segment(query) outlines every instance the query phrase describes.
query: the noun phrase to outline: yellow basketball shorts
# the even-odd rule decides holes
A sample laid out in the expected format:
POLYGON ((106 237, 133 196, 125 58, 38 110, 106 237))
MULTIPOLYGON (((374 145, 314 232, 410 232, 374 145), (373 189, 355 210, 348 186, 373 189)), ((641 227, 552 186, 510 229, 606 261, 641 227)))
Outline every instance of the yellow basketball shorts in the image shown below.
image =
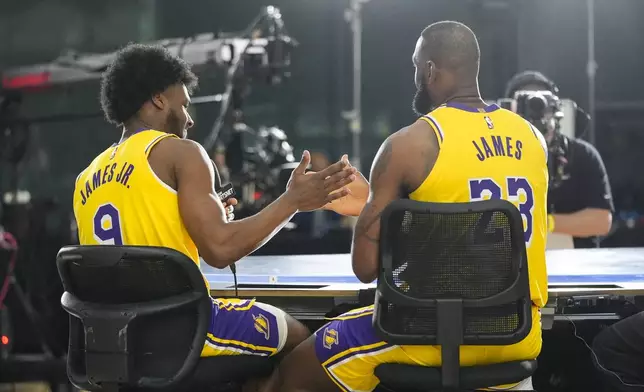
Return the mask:
MULTIPOLYGON (((403 346, 393 345, 381 340, 376 334, 372 325, 373 305, 351 311, 335 318, 316 332, 316 354, 324 370, 334 383, 343 391, 373 391, 379 382, 373 371, 380 363, 397 363, 426 366, 439 366, 441 361, 440 348, 435 346, 403 346)), ((528 337, 519 343, 508 346, 462 346, 460 352, 461 366, 481 365, 520 360, 536 359, 541 349, 541 330, 539 309, 533 306, 533 327, 528 337)))

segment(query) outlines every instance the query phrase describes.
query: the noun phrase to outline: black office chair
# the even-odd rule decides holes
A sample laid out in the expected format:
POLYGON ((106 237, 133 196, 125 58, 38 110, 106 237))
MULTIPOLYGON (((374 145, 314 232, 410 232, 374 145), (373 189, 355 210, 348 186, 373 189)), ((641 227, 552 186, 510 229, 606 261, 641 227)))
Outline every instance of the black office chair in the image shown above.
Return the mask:
POLYGON ((532 324, 530 294, 522 218, 515 206, 506 200, 493 200, 459 204, 425 203, 408 200, 399 200, 388 206, 381 217, 380 272, 375 296, 374 327, 383 340, 400 345, 441 345, 442 366, 437 368, 388 363, 376 367, 375 375, 380 379, 380 390, 403 392, 442 390, 465 391, 519 382, 532 375, 536 368, 536 359, 483 366, 460 367, 459 345, 509 345, 520 342, 528 335, 532 324))
POLYGON ((228 356, 200 358, 211 319, 212 305, 203 277, 195 263, 182 253, 167 248, 120 246, 68 246, 58 252, 57 265, 64 288, 61 304, 70 315, 70 327, 67 369, 69 380, 79 389, 110 392, 121 390, 159 390, 186 391, 217 390, 218 385, 241 382, 251 377, 268 375, 272 370, 273 362, 265 357, 249 356, 228 356))

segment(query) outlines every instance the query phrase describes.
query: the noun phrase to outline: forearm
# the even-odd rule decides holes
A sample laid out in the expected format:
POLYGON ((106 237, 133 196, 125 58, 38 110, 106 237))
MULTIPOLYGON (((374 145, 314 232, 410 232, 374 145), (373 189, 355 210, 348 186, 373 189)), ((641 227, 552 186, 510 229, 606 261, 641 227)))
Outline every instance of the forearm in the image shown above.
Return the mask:
POLYGON ((364 211, 358 219, 354 231, 351 254, 352 254, 352 264, 353 272, 360 281, 364 283, 369 283, 377 279, 378 273, 378 261, 380 230, 380 217, 383 210, 377 204, 371 203, 364 208, 364 211))
POLYGON ((284 219, 273 231, 256 245, 249 253, 251 253, 255 251, 263 246, 268 242, 287 225, 290 220, 291 220, 295 213, 292 214, 287 217, 289 218, 284 219))
POLYGON ((236 221, 226 223, 225 228, 228 232, 223 241, 217 244, 213 244, 213 252, 215 259, 214 266, 223 268, 235 262, 251 253, 262 246, 274 236, 292 217, 297 211, 293 204, 283 195, 282 196, 255 215, 236 221))
POLYGON ((576 237, 582 237, 601 236, 606 234, 610 231, 612 220, 612 216, 609 210, 591 208, 587 208, 577 212, 566 214, 553 214, 554 222, 554 233, 567 234, 576 237))

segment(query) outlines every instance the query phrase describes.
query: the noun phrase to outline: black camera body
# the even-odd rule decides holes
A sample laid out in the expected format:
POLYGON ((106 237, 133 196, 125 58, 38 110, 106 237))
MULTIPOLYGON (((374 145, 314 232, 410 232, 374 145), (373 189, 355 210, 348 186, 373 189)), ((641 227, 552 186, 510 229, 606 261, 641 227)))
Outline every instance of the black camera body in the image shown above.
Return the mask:
POLYGON ((558 130, 559 125, 559 121, 563 116, 562 104, 558 96, 547 90, 531 91, 522 90, 515 92, 513 99, 505 99, 501 100, 501 106, 516 113, 533 124, 544 136, 548 130, 548 122, 551 118, 555 118, 555 126, 558 130))

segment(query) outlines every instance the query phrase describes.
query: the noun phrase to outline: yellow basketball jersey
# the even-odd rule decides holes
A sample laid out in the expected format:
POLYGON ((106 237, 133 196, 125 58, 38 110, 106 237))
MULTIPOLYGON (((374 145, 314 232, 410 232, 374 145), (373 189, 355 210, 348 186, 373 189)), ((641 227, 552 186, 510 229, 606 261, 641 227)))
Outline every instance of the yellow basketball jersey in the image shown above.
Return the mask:
POLYGON ((134 134, 123 142, 110 147, 94 159, 92 163, 79 175, 76 181, 73 202, 74 212, 78 229, 80 245, 96 245, 101 244, 143 246, 160 246, 174 249, 185 254, 199 265, 199 257, 197 247, 189 235, 180 216, 177 192, 158 178, 149 165, 148 156, 155 144, 165 138, 177 136, 154 130, 145 130, 134 134))
POLYGON ((545 255, 547 232, 547 193, 548 185, 547 148, 544 138, 532 125, 517 114, 492 104, 481 110, 455 103, 451 103, 440 107, 420 119, 428 123, 435 133, 439 144, 438 158, 430 174, 418 188, 409 195, 410 199, 428 202, 467 202, 492 198, 505 199, 515 204, 523 217, 525 239, 532 300, 536 306, 543 307, 548 299, 547 277, 545 255))

